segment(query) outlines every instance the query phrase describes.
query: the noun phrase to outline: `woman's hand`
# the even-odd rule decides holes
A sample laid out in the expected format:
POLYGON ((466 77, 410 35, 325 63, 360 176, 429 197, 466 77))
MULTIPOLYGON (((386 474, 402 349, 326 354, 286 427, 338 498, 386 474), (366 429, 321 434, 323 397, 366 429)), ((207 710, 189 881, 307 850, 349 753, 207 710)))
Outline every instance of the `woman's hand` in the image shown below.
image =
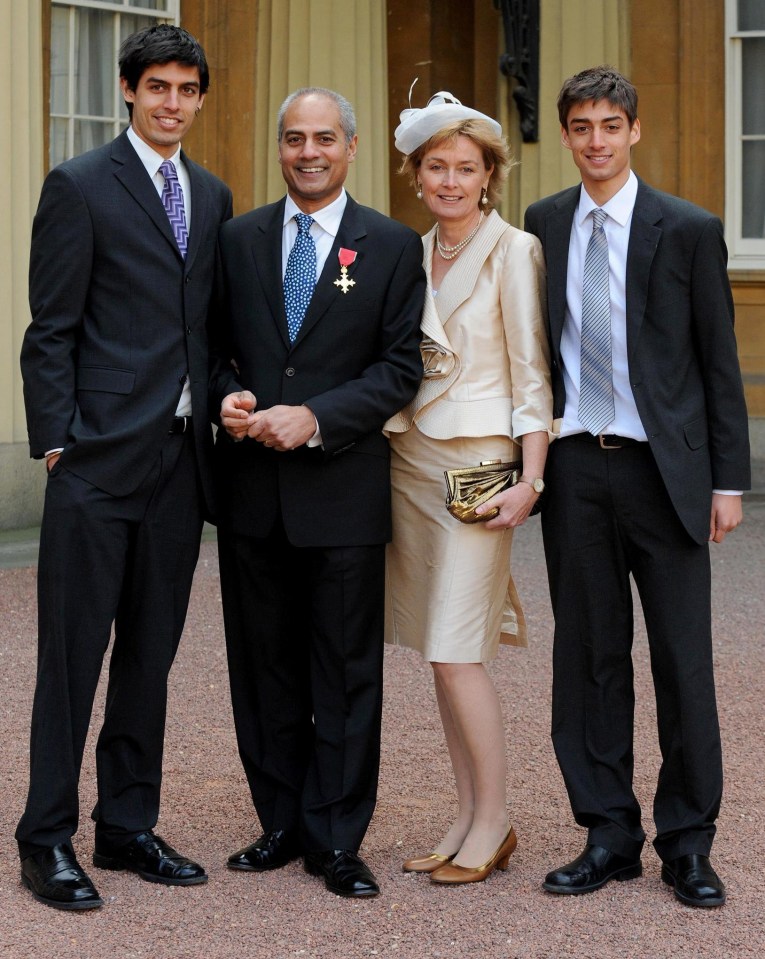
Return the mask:
POLYGON ((487 529, 501 529, 514 528, 523 524, 528 517, 540 494, 536 493, 531 485, 525 482, 518 482, 517 484, 497 494, 480 507, 476 508, 476 513, 480 515, 490 511, 494 508, 499 508, 499 514, 485 524, 487 529))
MULTIPOLYGON (((527 519, 539 496, 528 482, 519 481, 516 485, 496 495, 483 506, 476 509, 476 513, 482 514, 494 508, 500 508, 500 514, 486 523, 487 529, 501 529, 512 528, 522 525, 527 519)), ((548 435, 546 431, 533 431, 515 440, 522 446, 523 476, 542 478, 548 447, 548 435)))

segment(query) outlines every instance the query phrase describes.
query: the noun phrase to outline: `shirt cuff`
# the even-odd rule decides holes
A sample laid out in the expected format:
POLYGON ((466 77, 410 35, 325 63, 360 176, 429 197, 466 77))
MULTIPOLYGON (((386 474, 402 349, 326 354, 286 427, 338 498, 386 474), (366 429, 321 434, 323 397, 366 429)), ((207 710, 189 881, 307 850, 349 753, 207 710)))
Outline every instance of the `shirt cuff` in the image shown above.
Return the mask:
POLYGON ((318 421, 314 414, 314 420, 316 427, 314 435, 307 441, 306 445, 310 448, 321 446, 323 442, 318 421))

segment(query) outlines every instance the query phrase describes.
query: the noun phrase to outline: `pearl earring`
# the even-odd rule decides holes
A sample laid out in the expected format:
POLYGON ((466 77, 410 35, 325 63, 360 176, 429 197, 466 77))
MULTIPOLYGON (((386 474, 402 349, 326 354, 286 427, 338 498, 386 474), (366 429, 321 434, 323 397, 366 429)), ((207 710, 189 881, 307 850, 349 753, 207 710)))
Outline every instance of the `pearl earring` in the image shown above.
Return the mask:
POLYGON ((486 205, 487 205, 489 201, 488 200, 487 192, 486 188, 482 188, 481 204, 485 206, 486 205))
POLYGON ((417 186, 416 197, 418 200, 422 200, 423 196, 422 188, 420 183, 418 181, 417 186))

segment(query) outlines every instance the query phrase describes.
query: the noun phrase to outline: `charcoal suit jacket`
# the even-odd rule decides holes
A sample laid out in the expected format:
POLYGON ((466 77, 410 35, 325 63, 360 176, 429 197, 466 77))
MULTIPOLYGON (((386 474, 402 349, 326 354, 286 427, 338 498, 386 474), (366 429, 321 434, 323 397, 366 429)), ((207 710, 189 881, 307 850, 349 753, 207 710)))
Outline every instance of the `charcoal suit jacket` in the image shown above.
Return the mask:
POLYGON ((217 410, 224 395, 246 388, 256 394, 258 410, 280 404, 309 406, 318 421, 323 445, 281 453, 250 439, 235 444, 222 429, 218 432, 216 466, 224 511, 221 518, 240 534, 266 537, 279 515, 292 545, 323 547, 372 545, 386 542, 391 535, 389 451, 381 426, 411 399, 421 381, 420 324, 425 288, 420 237, 412 230, 349 198, 341 223, 294 344, 289 341, 284 303, 282 265, 283 199, 232 220, 221 229, 221 316, 214 326, 223 334, 216 350, 218 360, 211 382, 211 401, 217 410), (357 255, 347 274, 355 283, 345 292, 334 282, 341 277, 339 251, 342 247, 357 255))
POLYGON ((194 436, 200 478, 209 512, 213 505, 211 458, 213 437, 208 414, 207 392, 209 368, 206 324, 213 283, 217 236, 220 224, 232 215, 231 192, 220 180, 182 154, 191 183, 191 220, 187 257, 183 260, 159 194, 125 132, 110 143, 59 165, 46 178, 34 223, 30 267, 30 303, 33 319, 25 335, 21 357, 31 456, 41 458, 48 450, 63 448, 61 463, 74 474, 115 496, 133 493, 155 463, 168 434, 187 373, 190 379, 194 436))
MULTIPOLYGON (((750 486, 748 423, 733 326, 734 311, 727 271, 727 256, 721 220, 696 205, 654 189, 638 178, 638 190, 631 224, 626 269, 626 299, 628 366, 634 401, 654 457, 677 514, 690 536, 699 544, 708 541, 712 490, 747 490, 750 486)), ((526 212, 525 229, 541 238, 547 264, 548 317, 551 348, 555 418, 563 416, 565 396, 560 345, 566 310, 567 263, 572 223, 582 187, 576 186, 532 204, 526 212)))

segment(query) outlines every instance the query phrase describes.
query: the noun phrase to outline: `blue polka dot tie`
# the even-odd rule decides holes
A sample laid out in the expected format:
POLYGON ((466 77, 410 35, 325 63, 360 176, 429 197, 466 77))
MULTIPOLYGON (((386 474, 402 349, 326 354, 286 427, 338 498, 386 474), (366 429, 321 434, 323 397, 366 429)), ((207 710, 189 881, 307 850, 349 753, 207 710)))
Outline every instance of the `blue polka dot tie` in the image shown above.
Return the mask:
POLYGON ((183 200, 183 194, 174 164, 169 160, 164 160, 159 169, 165 180, 162 196, 162 201, 170 221, 179 250, 185 260, 188 242, 188 233, 183 200))
POLYGON ((289 337, 292 343, 296 339, 316 283, 317 258, 315 245, 309 231, 314 219, 306 214, 296 213, 295 218, 298 225, 298 234, 288 258, 284 279, 284 295, 289 337))
POLYGON ((592 214, 593 228, 588 244, 585 258, 582 293, 581 363, 580 378, 579 420, 584 427, 594 435, 598 435, 614 419, 614 403, 613 394, 608 241, 604 229, 607 214, 602 209, 595 209, 592 214))

